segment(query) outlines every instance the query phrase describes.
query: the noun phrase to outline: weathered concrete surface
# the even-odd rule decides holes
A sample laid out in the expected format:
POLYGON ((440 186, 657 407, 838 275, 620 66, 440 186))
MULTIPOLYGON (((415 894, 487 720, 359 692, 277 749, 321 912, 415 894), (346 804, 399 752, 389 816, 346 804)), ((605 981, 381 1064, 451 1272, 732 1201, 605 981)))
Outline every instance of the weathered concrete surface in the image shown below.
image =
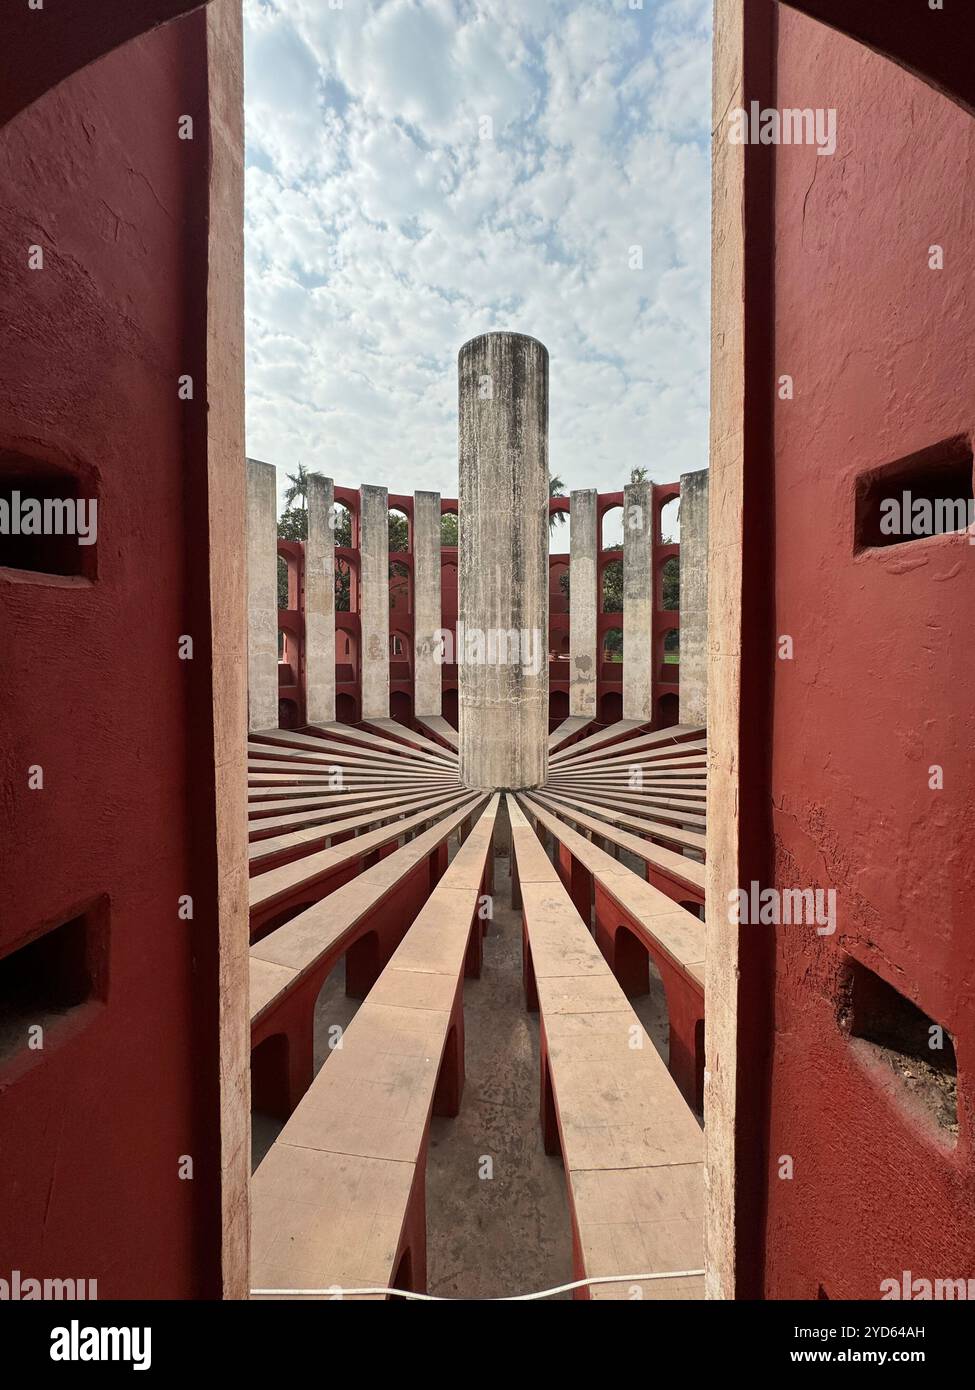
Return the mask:
POLYGON ((595 717, 597 706, 597 639, 598 599, 596 566, 598 543, 597 510, 597 492, 593 489, 571 491, 570 498, 571 532, 570 543, 570 665, 569 706, 570 716, 595 717))
POLYGON ((360 599, 362 720, 389 715, 389 548, 388 493, 386 488, 363 484, 360 491, 360 599))
POLYGON ((707 724, 707 601, 708 489, 709 471, 705 469, 680 476, 680 509, 681 531, 679 567, 680 571, 680 655, 679 720, 681 724, 707 724))
POLYGON ((247 458, 247 571, 248 593, 248 726, 251 731, 278 726, 277 627, 277 517, 276 470, 273 465, 247 458))
POLYGON ((441 500, 439 492, 415 492, 414 499, 413 554, 414 562, 414 711, 417 716, 440 716, 442 712, 442 667, 438 658, 442 643, 434 636, 441 627, 441 500))
POLYGON ((458 651, 459 679, 459 745, 461 777, 468 785, 490 789, 535 787, 546 777, 548 729, 548 351, 536 339, 513 333, 487 333, 464 344, 459 353, 459 503, 460 547, 458 651))
POLYGON ((317 473, 308 473, 308 534, 305 550, 304 580, 305 586, 305 636, 306 718, 309 723, 333 722, 335 718, 335 606, 334 495, 333 480, 317 473))
POLYGON ((649 722, 652 717, 652 633, 654 598, 652 564, 653 520, 652 483, 630 483, 624 490, 623 540, 623 718, 649 722))

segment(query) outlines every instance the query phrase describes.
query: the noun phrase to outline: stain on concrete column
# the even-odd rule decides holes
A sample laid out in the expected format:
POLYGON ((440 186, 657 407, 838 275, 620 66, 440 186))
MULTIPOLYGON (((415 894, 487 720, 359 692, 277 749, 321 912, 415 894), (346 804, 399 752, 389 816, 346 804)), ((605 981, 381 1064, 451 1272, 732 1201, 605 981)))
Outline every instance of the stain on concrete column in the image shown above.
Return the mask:
POLYGON ((413 558, 414 570, 414 708, 417 716, 440 716, 442 712, 442 686, 441 643, 437 635, 441 628, 441 500, 439 492, 415 492, 414 498, 413 558))
POLYGON ((597 705, 597 624, 598 614, 597 591, 597 491, 588 489, 570 492, 570 514, 571 520, 569 601, 570 627, 570 660, 569 715, 595 718, 597 705))
POLYGON ((709 471, 705 469, 680 476, 680 641, 679 720, 681 724, 704 725, 707 721, 707 689, 708 517, 709 471))
POLYGON ((360 489, 360 600, 362 719, 389 718, 389 545, 388 490, 382 487, 363 485, 360 489))
POLYGON ((493 789, 539 786, 547 774, 548 702, 548 352, 538 340, 519 334, 500 332, 482 335, 465 344, 459 352, 459 613, 457 641, 459 676, 459 748, 461 777, 469 786, 493 789))
POLYGON ((247 458, 246 463, 247 510, 248 643, 248 726, 250 730, 276 728, 279 724, 278 699, 277 517, 276 470, 273 465, 247 458))
POLYGON ((306 718, 309 723, 327 723, 335 720, 335 606, 334 491, 332 479, 313 472, 308 474, 308 534, 305 546, 305 638, 306 718))
POLYGON ((652 485, 646 481, 627 485, 624 491, 623 537, 623 718, 650 722, 652 717, 652 662, 653 586, 652 566, 653 524, 652 485))

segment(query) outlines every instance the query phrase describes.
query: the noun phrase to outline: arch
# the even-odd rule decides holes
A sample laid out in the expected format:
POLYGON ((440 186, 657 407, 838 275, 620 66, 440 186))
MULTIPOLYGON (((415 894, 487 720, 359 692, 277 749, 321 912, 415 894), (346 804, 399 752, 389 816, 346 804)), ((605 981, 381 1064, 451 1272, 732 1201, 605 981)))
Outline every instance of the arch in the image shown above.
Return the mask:
POLYGON ((413 715, 413 702, 412 697, 409 693, 402 691, 392 691, 390 697, 390 714, 393 719, 407 727, 412 729, 413 715))
POLYGON ((339 501, 334 501, 334 510, 333 542, 336 547, 347 548, 352 548, 352 511, 346 504, 339 501))
POLYGON ((676 694, 669 692, 660 697, 657 703, 657 713, 656 728, 664 728, 677 724, 679 715, 679 702, 676 694))
POLYGON ((604 693, 600 699, 599 706, 599 719, 602 724, 612 724, 622 719, 622 693, 616 689, 604 693))
POLYGON ((288 1118, 290 1112, 289 1095, 290 1043, 285 1033, 275 1033, 263 1040, 251 1053, 251 1110, 283 1120, 288 1118))
MULTIPOLYGON (((621 666, 624 659, 624 635, 622 626, 614 626, 609 628, 603 633, 601 641, 602 662, 613 667, 621 666)), ((608 677, 615 680, 621 678, 621 673, 612 669, 608 677)))
POLYGON ((389 566, 389 602, 390 612, 405 616, 412 611, 412 593, 411 572, 409 567, 401 561, 392 561, 389 566))
POLYGON ((600 575, 600 603, 602 612, 623 613, 623 559, 614 559, 603 566, 600 575))
POLYGON ((459 519, 457 511, 442 511, 440 535, 441 541, 441 548, 457 548, 459 543, 459 519))
POLYGON ((345 628, 336 628, 336 684, 357 682, 359 665, 358 639, 355 633, 345 628))
POLYGON ((676 678, 676 671, 671 668, 679 667, 680 653, 680 644, 679 627, 669 627, 664 630, 661 641, 661 660, 663 669, 661 673, 661 679, 665 681, 676 678))
POLYGON ((357 703, 355 697, 346 692, 338 692, 336 696, 336 718, 337 722, 353 725, 357 722, 358 715, 357 710, 357 703))
POLYGON ((283 729, 295 729, 299 727, 299 712, 297 702, 287 697, 278 700, 278 713, 279 727, 283 729))
POLYGON ((680 606, 680 562, 678 556, 672 554, 659 566, 658 577, 659 581, 658 604, 663 611, 678 611, 680 606))
POLYGON ((600 521, 600 550, 606 550, 622 549, 623 544, 623 507, 621 503, 605 509, 600 521))
POLYGON ((335 556, 335 607, 337 612, 358 612, 358 570, 356 560, 343 556, 335 556))
POLYGON ((394 506, 388 509, 388 548, 390 552, 406 553, 410 551, 412 547, 411 521, 408 514, 403 508, 394 506))
POLYGON ((458 690, 454 687, 442 690, 442 715, 454 730, 458 730, 458 690))
POLYGON ((619 925, 615 935, 615 972, 620 983, 628 997, 639 997, 650 992, 650 959, 648 950, 642 941, 634 932, 624 925, 619 925))
POLYGON ((562 722, 569 714, 569 704, 568 693, 563 690, 552 690, 550 694, 549 707, 549 716, 551 720, 562 722))
POLYGON ((679 543, 680 528, 679 524, 680 504, 680 496, 676 496, 663 503, 659 510, 657 539, 660 544, 674 544, 679 543))

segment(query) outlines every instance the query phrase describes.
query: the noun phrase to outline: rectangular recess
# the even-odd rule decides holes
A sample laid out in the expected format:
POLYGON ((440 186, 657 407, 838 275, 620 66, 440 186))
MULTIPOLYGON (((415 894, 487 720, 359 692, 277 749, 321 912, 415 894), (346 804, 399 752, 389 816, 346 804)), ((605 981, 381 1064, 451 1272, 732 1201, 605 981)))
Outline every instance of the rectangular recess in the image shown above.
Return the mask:
POLYGON ((957 1063, 953 1037, 918 1006, 866 966, 848 956, 841 975, 838 1020, 851 1039, 856 1039, 867 1058, 888 1068, 903 1099, 910 1097, 920 1103, 941 1136, 953 1143, 957 1136, 957 1063))
POLYGON ((108 897, 104 895, 54 926, 47 927, 0 958, 0 1066, 27 1047, 30 1027, 42 1025, 46 1047, 48 1030, 92 1000, 104 999, 106 993, 108 949, 108 897))
POLYGON ((0 456, 0 567, 50 576, 77 577, 93 580, 97 577, 97 502, 93 487, 72 470, 10 452, 2 452, 0 456), (17 519, 27 525, 25 507, 34 512, 34 502, 42 522, 48 522, 47 532, 40 534, 17 534, 17 519), (95 524, 92 543, 81 543, 75 527, 79 519, 77 508, 79 502, 84 503, 82 519, 87 530, 94 514, 95 524))
POLYGON ((973 489, 973 454, 971 440, 966 436, 956 436, 862 474, 856 479, 855 496, 854 552, 905 545, 937 535, 957 533, 965 530, 971 518, 975 500, 973 489), (931 529, 924 533, 909 530, 907 524, 915 502, 922 504, 921 521, 926 520, 924 503, 931 506, 931 529))

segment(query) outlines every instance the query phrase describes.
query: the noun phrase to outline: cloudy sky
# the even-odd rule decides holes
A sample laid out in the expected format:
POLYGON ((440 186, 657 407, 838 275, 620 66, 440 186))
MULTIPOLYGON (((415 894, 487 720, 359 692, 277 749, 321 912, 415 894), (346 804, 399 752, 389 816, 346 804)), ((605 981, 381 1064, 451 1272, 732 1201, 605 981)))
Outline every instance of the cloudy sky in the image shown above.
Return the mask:
POLYGON ((247 159, 247 450, 279 467, 279 483, 299 460, 348 486, 370 481, 398 492, 424 488, 456 496, 456 355, 464 340, 489 329, 513 329, 541 338, 550 351, 551 466, 570 487, 620 488, 638 463, 660 482, 706 464, 707 414, 710 64, 710 0, 594 0, 245 0, 247 159))

